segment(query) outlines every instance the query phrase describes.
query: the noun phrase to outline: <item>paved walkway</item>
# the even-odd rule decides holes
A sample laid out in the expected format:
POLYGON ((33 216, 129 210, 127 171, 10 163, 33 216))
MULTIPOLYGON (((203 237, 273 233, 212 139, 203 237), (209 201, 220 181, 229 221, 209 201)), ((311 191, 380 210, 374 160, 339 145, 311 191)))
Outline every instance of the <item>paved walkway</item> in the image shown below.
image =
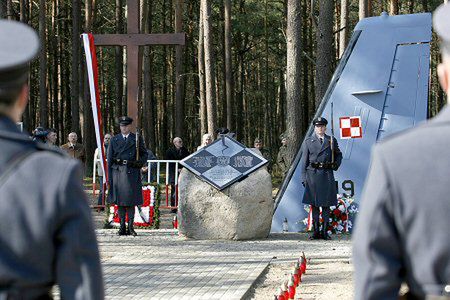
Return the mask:
POLYGON ((350 253, 350 241, 346 240, 322 241, 306 241, 306 234, 275 234, 264 240, 252 241, 205 241, 189 240, 179 237, 175 230, 138 230, 139 237, 124 237, 115 235, 116 230, 102 230, 97 231, 101 253, 106 289, 106 299, 242 299, 246 297, 253 284, 270 263, 279 263, 294 262, 300 255, 303 250, 309 258, 319 257, 336 258, 348 257, 350 253))

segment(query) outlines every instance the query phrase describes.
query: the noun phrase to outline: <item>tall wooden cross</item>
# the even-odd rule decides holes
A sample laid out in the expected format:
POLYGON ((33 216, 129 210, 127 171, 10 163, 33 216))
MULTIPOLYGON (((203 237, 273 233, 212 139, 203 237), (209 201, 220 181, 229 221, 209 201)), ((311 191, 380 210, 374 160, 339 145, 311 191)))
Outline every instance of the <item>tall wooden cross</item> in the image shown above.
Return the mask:
POLYGON ((137 126, 138 114, 138 101, 140 93, 140 75, 142 71, 140 62, 139 47, 147 45, 185 45, 185 33, 165 34, 139 34, 139 0, 127 0, 127 34, 94 34, 95 44, 99 46, 127 46, 127 101, 128 115, 134 119, 133 127, 137 126))

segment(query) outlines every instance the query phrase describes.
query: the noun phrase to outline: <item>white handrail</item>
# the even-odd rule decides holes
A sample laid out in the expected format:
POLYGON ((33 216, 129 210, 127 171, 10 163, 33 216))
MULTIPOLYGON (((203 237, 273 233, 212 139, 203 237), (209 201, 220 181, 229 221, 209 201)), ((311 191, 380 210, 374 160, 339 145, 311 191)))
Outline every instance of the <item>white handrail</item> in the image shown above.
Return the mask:
MULTIPOLYGON (((175 182, 176 184, 178 180, 179 160, 147 160, 147 164, 148 168, 147 173, 147 181, 150 182, 152 170, 152 164, 156 163, 156 183, 160 183, 161 168, 161 164, 165 164, 166 165, 165 172, 165 176, 166 178, 165 183, 166 185, 170 184, 169 179, 169 165, 171 164, 175 164, 175 182)), ((93 184, 96 184, 97 163, 99 163, 101 159, 94 159, 93 170, 93 184)))

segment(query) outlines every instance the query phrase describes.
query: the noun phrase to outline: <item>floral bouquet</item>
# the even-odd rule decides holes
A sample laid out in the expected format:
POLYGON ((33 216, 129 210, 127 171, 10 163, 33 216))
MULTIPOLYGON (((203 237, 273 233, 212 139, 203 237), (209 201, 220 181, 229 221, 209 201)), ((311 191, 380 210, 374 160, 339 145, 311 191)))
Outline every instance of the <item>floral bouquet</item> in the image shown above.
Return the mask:
MULTIPOLYGON (((344 233, 352 231, 353 224, 355 217, 358 212, 358 204, 354 200, 354 199, 346 195, 345 196, 337 194, 338 204, 330 207, 330 214, 329 221, 327 230, 329 234, 344 233)), ((307 226, 307 230, 311 230, 311 224, 312 220, 311 211, 309 204, 304 207, 308 214, 308 217, 303 220, 303 224, 307 226)), ((320 222, 323 223, 322 214, 321 212, 320 217, 320 222)))

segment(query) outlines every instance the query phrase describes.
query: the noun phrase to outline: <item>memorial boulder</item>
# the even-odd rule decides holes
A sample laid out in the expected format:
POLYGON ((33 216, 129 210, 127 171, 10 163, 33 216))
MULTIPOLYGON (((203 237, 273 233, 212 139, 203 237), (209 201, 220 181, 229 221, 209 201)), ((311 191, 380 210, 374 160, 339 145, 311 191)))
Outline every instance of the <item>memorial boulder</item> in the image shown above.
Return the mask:
POLYGON ((179 233, 183 236, 196 239, 219 239, 238 240, 266 238, 270 231, 273 212, 272 188, 271 177, 264 166, 268 162, 263 157, 228 137, 223 138, 193 154, 182 161, 182 165, 186 167, 182 171, 179 178, 179 233))

